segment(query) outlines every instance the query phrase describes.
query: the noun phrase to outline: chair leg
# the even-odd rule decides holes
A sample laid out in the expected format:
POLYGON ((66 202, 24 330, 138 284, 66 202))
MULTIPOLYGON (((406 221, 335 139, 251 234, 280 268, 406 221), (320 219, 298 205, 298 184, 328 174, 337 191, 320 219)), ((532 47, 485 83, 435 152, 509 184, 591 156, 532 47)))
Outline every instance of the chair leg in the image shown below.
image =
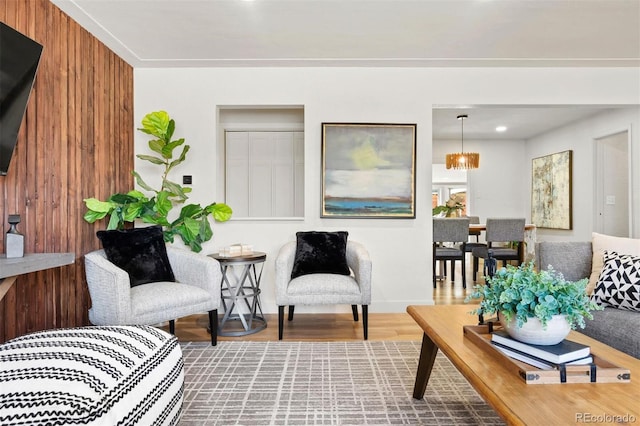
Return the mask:
POLYGON ((477 274, 479 267, 479 258, 475 256, 473 256, 473 278, 474 282, 477 281, 477 274))
POLYGON ((352 310, 354 321, 358 322, 358 312, 357 305, 352 305, 352 310))
POLYGON ((288 314, 288 321, 292 321, 293 320, 294 312, 294 305, 289 305, 288 314))
MULTIPOLYGON (((434 289, 437 288, 436 275, 436 264, 437 262, 434 254, 432 261, 432 265, 433 277, 432 275, 433 281, 433 287, 434 289)), ((435 251, 435 248, 434 249, 435 251)))
POLYGON ((452 284, 454 283, 455 279, 455 260, 451 260, 451 280, 452 284))
POLYGON ((466 289, 466 257, 463 257, 461 261, 461 269, 462 279, 463 289, 466 289))
POLYGON ((217 338, 218 320, 218 316, 217 309, 208 312, 209 318, 209 324, 211 336, 211 343, 212 347, 217 345, 217 338))
POLYGON ((175 335, 175 320, 169 320, 169 330, 170 334, 175 335))
POLYGON ((279 340, 282 340, 283 336, 283 332, 284 314, 284 305, 280 305, 279 307, 278 305, 278 324, 279 340))
POLYGON ((368 340, 368 305, 362 305, 363 330, 364 334, 364 340, 368 340))

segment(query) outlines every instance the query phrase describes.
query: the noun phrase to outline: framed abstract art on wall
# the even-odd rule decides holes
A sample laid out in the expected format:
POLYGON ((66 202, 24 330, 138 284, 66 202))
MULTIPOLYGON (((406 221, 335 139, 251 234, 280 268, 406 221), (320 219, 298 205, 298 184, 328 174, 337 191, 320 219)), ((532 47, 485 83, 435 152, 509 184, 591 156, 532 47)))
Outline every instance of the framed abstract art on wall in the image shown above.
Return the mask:
POLYGON ((350 218, 415 218, 415 174, 416 152, 416 124, 322 123, 322 196, 321 217, 350 218))
POLYGON ((531 219, 533 224, 540 228, 563 229, 568 230, 572 229, 572 151, 569 150, 532 159, 532 183, 531 206, 531 219))

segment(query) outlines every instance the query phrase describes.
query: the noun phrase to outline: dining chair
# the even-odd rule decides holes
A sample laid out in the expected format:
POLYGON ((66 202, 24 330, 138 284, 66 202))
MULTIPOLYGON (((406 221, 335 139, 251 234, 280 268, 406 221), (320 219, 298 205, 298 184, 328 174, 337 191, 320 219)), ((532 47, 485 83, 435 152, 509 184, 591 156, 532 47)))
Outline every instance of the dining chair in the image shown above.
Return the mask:
MULTIPOLYGON (((480 247, 487 247, 487 243, 479 242, 479 236, 481 233, 481 231, 473 231, 469 230, 469 238, 475 236, 475 241, 468 241, 465 246, 465 252, 471 254, 474 249, 480 247)), ((469 218, 470 224, 480 224, 479 216, 466 216, 469 218)), ((474 271, 478 270, 474 266, 474 271)), ((474 259, 472 255, 472 259, 474 259)))
POLYGON ((437 261, 451 261, 451 279, 452 285, 455 280, 455 260, 461 260, 462 285, 466 289, 466 273, 465 248, 469 235, 469 218, 464 218, 433 218, 433 285, 436 289, 436 265, 437 261))
MULTIPOLYGON (((475 237, 475 242, 479 244, 479 236, 481 235, 481 231, 477 230, 469 230, 469 236, 471 236, 475 237)), ((472 224, 480 224, 480 220, 479 216, 467 216, 469 219, 469 223, 472 224)))
POLYGON ((502 260, 504 266, 509 261, 516 260, 520 265, 521 261, 521 250, 524 244, 525 226, 526 219, 522 218, 487 218, 486 223, 485 239, 487 243, 485 247, 477 247, 472 250, 473 260, 473 278, 476 282, 480 258, 484 259, 484 275, 491 277, 495 271, 496 267, 496 261, 502 260))

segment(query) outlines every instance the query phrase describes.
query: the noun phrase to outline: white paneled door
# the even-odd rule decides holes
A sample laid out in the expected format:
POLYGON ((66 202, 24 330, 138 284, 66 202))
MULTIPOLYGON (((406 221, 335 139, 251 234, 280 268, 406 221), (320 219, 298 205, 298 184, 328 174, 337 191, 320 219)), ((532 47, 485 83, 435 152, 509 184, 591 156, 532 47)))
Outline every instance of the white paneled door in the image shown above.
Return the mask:
POLYGON ((596 140, 596 198, 596 206, 595 231, 603 234, 622 237, 630 237, 630 169, 629 132, 625 131, 605 137, 596 140))

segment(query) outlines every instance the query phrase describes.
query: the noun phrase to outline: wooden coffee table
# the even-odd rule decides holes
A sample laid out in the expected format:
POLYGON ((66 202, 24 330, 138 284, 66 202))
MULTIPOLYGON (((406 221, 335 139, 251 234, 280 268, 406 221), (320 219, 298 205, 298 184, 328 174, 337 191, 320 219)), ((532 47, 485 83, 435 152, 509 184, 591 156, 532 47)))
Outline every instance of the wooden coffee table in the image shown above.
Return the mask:
POLYGON ((627 383, 547 384, 527 384, 503 364, 498 357, 494 357, 481 349, 463 334, 463 326, 477 324, 477 316, 469 313, 476 305, 408 306, 407 311, 424 331, 423 339, 413 397, 417 399, 423 399, 437 351, 441 350, 488 404, 510 425, 558 425, 588 423, 623 423, 640 424, 640 360, 625 354, 573 330, 568 338, 590 346, 593 353, 631 372, 631 382, 627 383))

